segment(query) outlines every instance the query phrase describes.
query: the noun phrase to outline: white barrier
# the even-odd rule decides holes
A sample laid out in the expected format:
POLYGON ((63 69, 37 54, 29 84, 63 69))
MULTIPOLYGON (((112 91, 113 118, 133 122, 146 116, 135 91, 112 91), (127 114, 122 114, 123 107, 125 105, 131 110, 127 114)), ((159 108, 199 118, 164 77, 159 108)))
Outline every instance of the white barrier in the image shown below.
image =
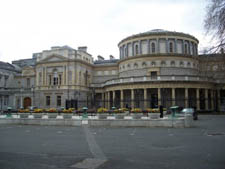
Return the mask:
POLYGON ((115 120, 116 119, 115 116, 107 116, 107 119, 110 120, 115 120))
POLYGON ((131 116, 124 116, 124 119, 127 120, 132 120, 134 118, 131 116))
POLYGON ((82 118, 82 116, 72 116, 72 119, 79 120, 83 119, 82 118))
POLYGON ((34 119, 34 115, 28 115, 29 120, 30 119, 34 119))
POLYGON ((56 119, 64 119, 64 117, 60 115, 57 115, 56 119))
POLYGON ((48 115, 44 115, 43 114, 42 119, 48 119, 48 115))

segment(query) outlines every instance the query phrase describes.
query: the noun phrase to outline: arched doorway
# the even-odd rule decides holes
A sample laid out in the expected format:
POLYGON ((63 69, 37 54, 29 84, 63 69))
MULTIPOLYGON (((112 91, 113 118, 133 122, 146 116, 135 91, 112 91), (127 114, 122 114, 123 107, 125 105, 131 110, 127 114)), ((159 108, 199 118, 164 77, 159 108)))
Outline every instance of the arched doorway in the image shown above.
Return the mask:
POLYGON ((31 98, 29 97, 25 97, 27 98, 24 98, 23 106, 25 109, 31 106, 31 98))

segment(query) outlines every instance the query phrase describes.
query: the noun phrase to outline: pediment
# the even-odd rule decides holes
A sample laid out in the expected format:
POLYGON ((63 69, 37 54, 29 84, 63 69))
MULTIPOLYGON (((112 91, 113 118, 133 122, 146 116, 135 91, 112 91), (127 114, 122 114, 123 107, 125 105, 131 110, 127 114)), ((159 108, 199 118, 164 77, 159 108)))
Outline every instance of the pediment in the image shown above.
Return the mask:
POLYGON ((54 54, 52 55, 50 55, 45 58, 42 60, 40 61, 43 62, 58 62, 67 60, 67 58, 63 56, 54 54))

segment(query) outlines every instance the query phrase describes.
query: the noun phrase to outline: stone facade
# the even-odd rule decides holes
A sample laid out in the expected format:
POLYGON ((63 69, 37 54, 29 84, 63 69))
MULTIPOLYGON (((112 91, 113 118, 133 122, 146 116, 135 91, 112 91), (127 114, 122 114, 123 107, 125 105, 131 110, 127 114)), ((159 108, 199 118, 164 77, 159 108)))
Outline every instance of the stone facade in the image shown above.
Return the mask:
MULTIPOLYGON (((224 54, 198 55, 198 41, 194 36, 187 34, 156 29, 151 31, 130 36, 119 42, 118 47, 119 47, 120 59, 115 59, 112 55, 109 60, 104 60, 104 58, 99 56, 97 61, 93 61, 93 57, 87 52, 87 47, 80 47, 76 50, 68 46, 56 46, 38 53, 34 53, 32 59, 26 61, 22 60, 12 62, 22 67, 22 71, 15 71, 10 77, 11 84, 8 83, 1 86, 0 98, 10 98, 5 106, 0 106, 1 110, 5 109, 9 106, 14 109, 25 108, 32 106, 43 108, 52 108, 71 107, 80 108, 84 106, 93 107, 98 107, 100 106, 109 108, 114 107, 139 107, 143 109, 150 108, 155 108, 161 105, 168 107, 176 105, 184 107, 195 107, 199 110, 208 111, 225 111, 225 58, 224 54), (9 94, 3 96, 4 92, 9 94)), ((1 85, 4 81, 0 80, 1 85)))

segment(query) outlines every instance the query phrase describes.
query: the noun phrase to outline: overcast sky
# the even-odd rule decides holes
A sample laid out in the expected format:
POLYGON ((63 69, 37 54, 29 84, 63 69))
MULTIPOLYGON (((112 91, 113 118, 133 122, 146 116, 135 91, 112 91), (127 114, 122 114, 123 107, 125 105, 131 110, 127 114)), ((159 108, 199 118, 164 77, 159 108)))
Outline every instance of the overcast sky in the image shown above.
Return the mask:
POLYGON ((87 46, 90 54, 96 59, 97 54, 107 58, 112 55, 119 59, 119 54, 118 45, 119 41, 131 35, 155 29, 163 29, 173 31, 188 33, 194 36, 200 40, 199 48, 208 45, 208 39, 204 35, 203 22, 205 14, 205 10, 208 0, 0 0, 0 61, 10 62, 13 60, 23 59, 32 57, 32 53, 40 52, 48 49, 52 46, 59 46, 68 45, 76 50, 78 46, 87 46))

